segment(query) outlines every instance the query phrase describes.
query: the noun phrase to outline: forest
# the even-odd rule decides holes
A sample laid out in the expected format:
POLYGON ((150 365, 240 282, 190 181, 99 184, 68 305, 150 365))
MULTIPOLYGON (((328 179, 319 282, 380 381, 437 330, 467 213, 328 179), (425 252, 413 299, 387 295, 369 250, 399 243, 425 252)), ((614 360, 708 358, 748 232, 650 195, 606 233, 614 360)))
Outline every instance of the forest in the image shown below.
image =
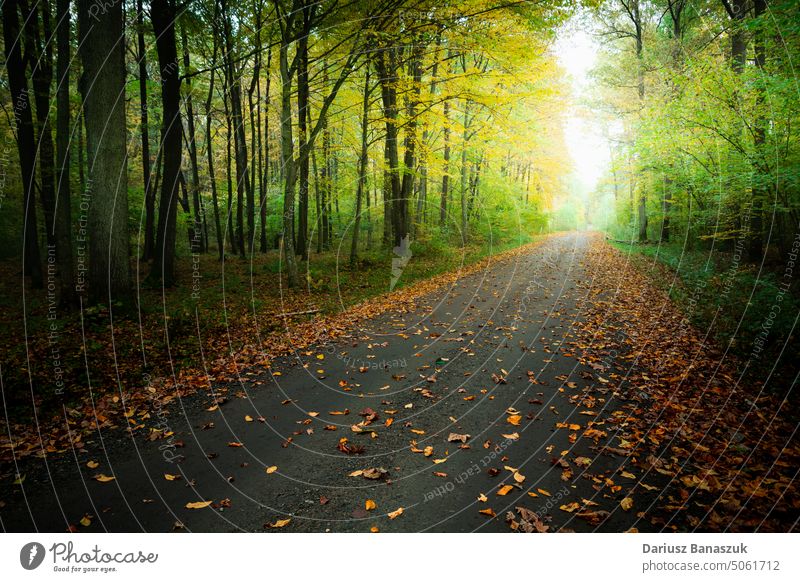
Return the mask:
MULTIPOLYGON (((2 0, 4 64, 0 73, 0 292, 3 461, 83 449, 95 433, 124 427, 158 444, 178 429, 153 426, 164 406, 198 394, 210 412, 249 388, 303 384, 284 367, 294 360, 315 381, 348 392, 378 359, 391 384, 408 378, 410 393, 428 398, 452 360, 474 355, 480 333, 508 334, 506 345, 532 326, 504 321, 512 310, 518 318, 562 316, 577 310, 562 338, 543 350, 577 358, 600 382, 649 390, 669 409, 666 387, 709 383, 717 395, 752 384, 751 397, 792 433, 797 413, 782 408, 797 380, 795 327, 800 310, 797 258, 800 246, 800 94, 793 65, 800 56, 800 4, 794 0, 458 0, 2 0), (426 368, 415 349, 376 359, 342 353, 400 341, 433 341, 481 316, 426 368), (429 307, 414 328, 400 322, 442 289, 451 294, 429 307), (457 306, 470 284, 475 276, 474 305, 457 306), (540 248, 556 257, 532 260, 540 248), (452 323, 434 332, 436 317, 452 323)), ((719 529, 724 522, 751 531, 758 521, 722 504, 738 517, 654 517, 647 527, 719 529)), ((550 522, 511 512, 512 530, 541 531, 550 522)), ((781 515, 765 517, 771 530, 784 530, 799 509, 795 503, 781 515)), ((240 416, 266 423, 295 397, 284 395, 275 409, 240 416)), ((724 479, 712 471, 693 485, 710 496, 724 479)), ((796 487, 783 472, 763 503, 796 487)), ((583 506, 584 522, 623 527, 583 506)), ((282 447, 314 433, 287 426, 282 447)), ((370 404, 358 431, 363 434, 381 405, 370 404)), ((491 385, 510 383, 513 369, 491 374, 491 385)), ((346 456, 365 450, 344 440, 335 445, 346 456)), ((20 486, 24 475, 8 467, 2 475, 20 486)), ((490 374, 475 361, 462 377, 490 374)), ((786 441, 769 453, 799 455, 786 441)), ((651 463, 662 477, 673 469, 651 463)))

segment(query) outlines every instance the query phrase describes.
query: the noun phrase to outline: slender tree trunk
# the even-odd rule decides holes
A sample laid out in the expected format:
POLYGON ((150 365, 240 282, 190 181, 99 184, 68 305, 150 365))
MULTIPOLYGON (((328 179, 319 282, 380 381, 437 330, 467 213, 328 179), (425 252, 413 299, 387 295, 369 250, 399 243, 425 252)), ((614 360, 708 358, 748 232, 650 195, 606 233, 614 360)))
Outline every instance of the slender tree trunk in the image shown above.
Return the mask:
POLYGON ((162 125, 162 148, 163 166, 155 254, 150 277, 154 280, 160 280, 164 287, 172 286, 175 282, 175 255, 177 207, 181 175, 182 133, 182 125, 180 113, 180 84, 175 29, 176 14, 174 0, 152 0, 150 11, 155 37, 162 82, 161 101, 163 114, 162 125))
POLYGON ((447 219, 448 208, 450 160, 450 135, 451 131, 449 117, 449 100, 445 100, 444 104, 443 159, 444 163, 440 199, 440 227, 445 228, 447 219))
POLYGON ((357 191, 356 192, 356 202, 350 258, 350 266, 355 267, 357 259, 358 249, 358 242, 361 217, 362 198, 366 185, 367 159, 368 151, 368 129, 369 115, 370 77, 369 64, 366 68, 364 86, 361 131, 361 147, 359 159, 357 191))
POLYGON ((408 99, 407 113, 409 118, 406 124, 404 140, 404 158, 400 197, 403 202, 402 209, 404 213, 401 219, 407 237, 409 235, 411 221, 409 213, 409 209, 413 194, 413 186, 415 181, 417 134, 417 107, 420 99, 422 74, 421 59, 426 46, 418 39, 412 47, 408 68, 408 73, 413 82, 413 88, 408 99))
POLYGON ((765 97, 766 34, 764 28, 767 22, 764 22, 768 7, 767 0, 754 0, 754 17, 759 21, 755 32, 754 43, 755 63, 760 75, 756 89, 756 102, 755 107, 756 117, 754 121, 754 143, 758 168, 759 178, 753 189, 752 219, 750 231, 751 235, 748 247, 748 257, 751 262, 757 262, 762 260, 764 255, 763 240, 763 204, 768 192, 766 182, 769 171, 768 156, 765 151, 766 133, 768 122, 764 113, 767 108, 765 97))
POLYGON ((57 0, 57 60, 56 65, 57 85, 56 96, 57 104, 56 137, 58 172, 56 207, 56 237, 57 241, 60 281, 60 303, 63 308, 74 308, 77 304, 77 297, 74 284, 74 272, 71 228, 72 230, 71 207, 70 162, 71 119, 69 91, 70 87, 70 75, 69 70, 71 29, 70 0, 57 0))
POLYGON ((139 81, 140 109, 141 122, 142 162, 145 208, 144 244, 142 256, 143 260, 148 261, 153 258, 155 245, 154 235, 155 217, 155 192, 152 182, 150 161, 148 100, 147 83, 148 79, 146 51, 144 36, 143 7, 142 0, 137 0, 137 38, 139 81))
MULTIPOLYGON (((88 223, 89 239, 89 280, 90 300, 97 302, 105 302, 128 297, 131 289, 129 257, 125 93, 125 59, 123 37, 123 18, 122 3, 113 3, 94 15, 90 15, 91 0, 78 0, 79 49, 83 70, 80 86, 83 96, 88 155, 90 197, 88 223)), ((153 0, 155 4, 164 0, 153 0)))
POLYGON ((228 9, 227 0, 221 0, 221 6, 224 29, 225 53, 234 137, 237 192, 237 239, 240 255, 243 259, 246 254, 246 248, 244 234, 244 205, 246 196, 248 209, 248 237, 252 243, 253 230, 250 226, 254 210, 254 197, 249 178, 247 149, 243 119, 240 81, 240 77, 235 68, 232 38, 231 19, 228 9))
POLYGON ((281 151, 284 176, 283 236, 283 255, 286 266, 287 281, 290 287, 298 287, 300 283, 295 253, 294 236, 294 211, 295 186, 297 179, 297 174, 294 156, 291 95, 292 91, 292 73, 290 69, 288 52, 293 39, 295 13, 286 16, 286 21, 283 25, 279 59, 281 76, 281 151))
POLYGON ((13 116, 16 127, 20 168, 24 191, 23 208, 23 274, 30 277, 33 288, 43 287, 43 279, 37 227, 35 192, 35 144, 31 111, 30 96, 20 44, 20 25, 18 7, 18 0, 4 0, 2 7, 6 65, 13 109, 13 116))
MULTIPOLYGON (((56 248, 55 229, 55 158, 49 112, 50 102, 50 94, 53 72, 52 66, 53 62, 49 3, 36 3, 30 10, 24 29, 24 40, 27 54, 31 56, 31 78, 36 108, 37 149, 36 154, 40 176, 40 189, 48 254, 56 248), (45 39, 43 43, 39 26, 38 5, 42 7, 41 19, 45 39)), ((28 11, 28 7, 24 5, 23 13, 28 11)))
POLYGON ((330 249, 331 241, 330 213, 331 179, 330 150, 330 133, 326 122, 323 129, 323 144, 322 151, 323 157, 320 176, 321 186, 321 223, 322 249, 326 250, 330 249))
MULTIPOLYGON (((193 225, 189 241, 192 254, 206 251, 206 242, 203 238, 200 193, 199 168, 197 150, 192 92, 191 77, 187 76, 185 80, 185 102, 188 134, 186 138, 189 152, 191 175, 191 197, 193 212, 193 225)), ((183 53, 183 64, 185 72, 190 70, 190 60, 187 35, 183 23, 180 28, 183 53)))
POLYGON ((316 251, 318 254, 322 252, 322 228, 321 224, 322 214, 321 194, 320 181, 321 183, 320 175, 317 168, 316 153, 316 149, 312 149, 311 157, 312 163, 312 170, 315 178, 314 181, 316 220, 316 251))
POLYGON ((215 35, 214 40, 209 87, 207 97, 205 104, 206 120, 206 145, 208 165, 209 180, 211 189, 217 248, 220 261, 224 260, 224 235, 221 225, 220 213, 216 180, 214 163, 212 131, 211 127, 212 115, 212 101, 214 90, 216 72, 213 68, 216 66, 218 45, 217 38, 215 35))
MULTIPOLYGON (((48 256, 48 279, 58 272, 60 303, 68 306, 76 304, 72 276, 72 257, 69 215, 69 192, 59 206, 56 194, 56 175, 55 156, 50 119, 50 96, 53 74, 52 29, 50 6, 47 2, 40 3, 43 38, 39 35, 38 16, 34 8, 27 27, 38 57, 33 63, 32 82, 36 107, 37 127, 39 135, 38 144, 38 157, 41 180, 41 190, 45 219, 45 226, 49 248, 47 254, 54 253, 54 265, 48 256)), ((63 119, 56 119, 59 132, 59 161, 68 143, 69 121, 69 110, 67 109, 66 128, 63 119)), ((63 89, 58 88, 59 114, 63 114, 64 100, 63 89)), ((61 59, 58 66, 66 70, 65 65, 61 59)), ((66 108, 70 104, 66 95, 66 108)), ((69 86, 67 73, 66 91, 69 86)), ((63 165, 58 174, 61 178, 63 165)), ((69 40, 67 36, 66 43, 68 50, 69 40)), ((59 36, 64 33, 59 29, 59 36)), ((48 280, 48 290, 51 284, 48 280)))
POLYGON ((224 106, 225 112, 227 134, 226 135, 226 175, 227 195, 226 226, 232 254, 237 254, 238 248, 233 221, 233 172, 232 168, 233 136, 233 124, 230 112, 227 74, 225 74, 224 106))
POLYGON ((461 157, 461 187, 460 191, 461 213, 461 228, 462 242, 466 243, 469 237, 468 228, 467 188, 467 150, 469 138, 468 134, 470 101, 465 99, 464 113, 463 134, 461 157))
POLYGON ((263 165, 262 185, 260 193, 260 220, 261 224, 260 233, 260 249, 262 253, 266 253, 268 245, 267 228, 267 198, 269 187, 270 145, 269 112, 270 101, 272 49, 271 42, 267 52, 265 93, 264 98, 265 102, 263 150, 264 166, 263 165))
MULTIPOLYGON (((302 22, 302 27, 297 44, 297 85, 298 145, 300 150, 307 148, 308 134, 309 80, 308 75, 308 40, 311 24, 311 5, 303 1, 302 22)), ((304 261, 308 261, 308 220, 309 204, 308 199, 309 177, 309 160, 306 156, 299 159, 298 178, 298 212, 297 253, 304 261)))
POLYGON ((248 230, 247 241, 248 252, 252 255, 255 247, 256 232, 255 217, 255 190, 257 179, 260 184, 261 175, 260 170, 257 177, 256 172, 259 166, 260 154, 260 144, 257 137, 260 133, 260 79, 261 57, 261 7, 259 3, 254 9, 256 16, 255 40, 256 52, 254 59, 253 72, 248 92, 249 115, 251 143, 250 170, 247 215, 248 230), (258 120, 255 119, 258 112, 258 120))

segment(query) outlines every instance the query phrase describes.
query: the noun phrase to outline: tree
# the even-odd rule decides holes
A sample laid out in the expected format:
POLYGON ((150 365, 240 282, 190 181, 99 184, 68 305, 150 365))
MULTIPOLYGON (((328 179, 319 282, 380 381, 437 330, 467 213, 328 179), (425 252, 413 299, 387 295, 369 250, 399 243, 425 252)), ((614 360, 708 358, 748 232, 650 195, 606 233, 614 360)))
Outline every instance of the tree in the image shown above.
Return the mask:
POLYGON ((66 308, 74 308, 77 303, 77 296, 75 291, 73 257, 71 229, 72 225, 71 210, 70 159, 71 125, 70 96, 70 51, 71 29, 70 4, 69 0, 57 0, 57 59, 56 63, 57 95, 56 141, 57 155, 57 188, 54 230, 56 234, 60 281, 60 305, 66 308))
POLYGON ((156 43, 161 81, 161 103, 163 112, 161 133, 162 139, 161 153, 163 165, 154 261, 149 276, 152 282, 159 282, 165 287, 171 287, 175 282, 175 252, 177 207, 179 192, 179 183, 181 175, 182 125, 180 110, 180 82, 175 29, 176 9, 174 0, 152 0, 150 12, 156 43))
POLYGON ((24 192, 23 199, 23 220, 22 224, 23 240, 23 274, 29 277, 34 288, 42 288, 43 282, 40 253, 37 231, 35 192, 35 146, 29 89, 20 45, 19 0, 5 0, 2 5, 4 42, 8 79, 13 107, 13 117, 16 128, 17 147, 24 192))
POLYGON ((122 3, 113 3, 95 14, 90 0, 78 0, 79 52, 83 69, 79 85, 82 96, 86 130, 88 177, 86 196, 90 197, 88 218, 89 244, 89 285, 90 299, 95 302, 108 302, 129 297, 131 292, 129 256, 127 171, 125 104, 125 63, 122 3))
POLYGON ((144 241, 142 259, 148 261, 153 258, 155 245, 154 237, 155 219, 155 193, 152 182, 150 152, 149 127, 148 96, 147 84, 148 80, 146 49, 144 35, 144 25, 142 0, 137 0, 136 30, 137 38, 137 55, 139 78, 140 112, 140 129, 142 148, 142 164, 144 191, 145 209, 144 241))

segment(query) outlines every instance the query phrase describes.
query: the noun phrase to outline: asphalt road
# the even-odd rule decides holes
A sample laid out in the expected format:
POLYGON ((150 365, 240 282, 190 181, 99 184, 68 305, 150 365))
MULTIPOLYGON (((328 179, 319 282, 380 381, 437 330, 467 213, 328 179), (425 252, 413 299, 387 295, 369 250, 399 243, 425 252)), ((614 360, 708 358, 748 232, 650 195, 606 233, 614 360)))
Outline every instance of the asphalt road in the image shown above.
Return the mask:
POLYGON ((170 439, 151 441, 118 431, 88 444, 87 452, 27 461, 23 486, 2 483, 0 523, 5 531, 64 531, 71 525, 81 531, 280 531, 284 532, 445 531, 510 531, 504 516, 519 505, 537 513, 552 531, 624 531, 633 525, 646 532, 648 523, 618 509, 623 494, 602 486, 603 478, 614 474, 624 459, 601 451, 602 444, 555 425, 603 421, 624 405, 625 400, 597 380, 598 369, 581 364, 574 324, 581 322, 581 305, 594 294, 590 269, 583 263, 591 236, 575 233, 550 237, 525 253, 458 280, 455 285, 419 299, 416 309, 404 312, 389 311, 373 319, 352 322, 351 336, 277 363, 271 370, 251 370, 240 384, 217 387, 221 402, 215 409, 211 395, 201 393, 175 403, 160 416, 155 410, 150 420, 174 433, 170 439), (583 500, 593 501, 592 509, 609 511, 608 519, 595 523, 558 508, 583 500), (376 468, 386 470, 378 480, 350 473, 376 468), (336 448, 344 437, 360 453, 351 455, 336 448), (358 433, 351 428, 374 412, 377 416, 358 433), (211 501, 209 508, 187 509, 186 503, 211 501), (447 441, 450 434, 469 435, 465 443, 447 441), (99 473, 116 478, 104 483, 91 478, 99 473), (403 507, 403 514, 391 519, 387 514, 403 507), (490 508, 497 514, 493 518, 478 511, 490 508), (366 511, 367 499, 375 502, 375 509, 366 511))

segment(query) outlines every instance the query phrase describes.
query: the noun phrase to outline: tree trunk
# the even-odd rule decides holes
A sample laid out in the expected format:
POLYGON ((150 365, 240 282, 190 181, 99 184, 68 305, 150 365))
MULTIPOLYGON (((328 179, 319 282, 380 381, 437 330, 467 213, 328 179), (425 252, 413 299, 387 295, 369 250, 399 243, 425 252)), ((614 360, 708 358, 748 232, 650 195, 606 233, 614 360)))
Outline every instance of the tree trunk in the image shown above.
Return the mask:
POLYGON ((759 21, 756 28, 754 40, 755 63, 760 73, 756 90, 756 96, 754 128, 754 143, 758 169, 762 175, 758 177, 752 193, 752 213, 748 257, 751 262, 757 262, 763 260, 764 251, 763 246, 763 204, 768 192, 766 184, 769 171, 768 158, 765 151, 766 131, 768 123, 764 113, 767 107, 765 97, 766 34, 764 30, 765 24, 764 20, 767 12, 767 0, 754 0, 754 17, 759 21))
POLYGON ((283 246, 283 255, 286 266, 287 281, 290 287, 298 287, 300 283, 294 247, 294 199, 297 174, 294 156, 291 95, 292 91, 292 73, 290 69, 288 53, 293 40, 294 20, 294 15, 289 15, 283 26, 279 60, 282 85, 281 90, 281 152, 284 175, 283 234, 282 240, 283 246))
POLYGON ((211 123, 212 117, 211 113, 212 109, 212 102, 216 72, 213 68, 216 66, 218 45, 216 34, 214 40, 209 86, 207 98, 205 103, 206 121, 206 145, 208 165, 209 179, 211 191, 215 225, 215 230, 218 254, 220 262, 224 260, 224 235, 221 224, 218 195, 216 181, 214 162, 211 123))
MULTIPOLYGON (((193 211, 193 225, 190 240, 190 247, 192 254, 206 251, 207 241, 203 239, 202 228, 199 170, 192 94, 191 77, 187 76, 185 80, 186 85, 185 100, 188 133, 187 138, 190 161, 191 177, 191 196, 193 211)), ((181 24, 181 37, 183 53, 183 65, 186 72, 190 71, 190 60, 187 37, 185 26, 181 24)))
MULTIPOLYGON (((270 144, 269 121, 269 109, 270 101, 272 49, 271 42, 267 54, 265 93, 264 97, 265 101, 263 152, 264 161, 260 195, 260 249, 262 253, 267 252, 268 241, 267 232, 267 202, 269 186, 270 144)), ((261 148, 261 142, 258 147, 261 148)))
POLYGON ((396 86, 398 65, 394 47, 383 49, 376 54, 376 67, 381 83, 381 92, 386 129, 386 139, 385 152, 391 196, 391 209, 392 239, 394 247, 399 247, 408 234, 408 200, 402 198, 402 187, 400 177, 398 145, 398 111, 396 86))
POLYGON ((444 141, 443 156, 444 163, 441 189, 440 208, 440 227, 445 228, 447 220, 449 188, 450 153, 450 135, 449 112, 449 100, 445 100, 444 105, 444 120, 443 143, 444 141))
POLYGON ((226 180, 227 194, 226 217, 226 225, 225 229, 228 234, 232 254, 236 254, 238 249, 235 236, 235 230, 233 224, 233 176, 232 178, 233 126, 230 112, 227 73, 222 77, 225 79, 224 86, 224 107, 226 123, 226 180))
POLYGON ((155 37, 162 82, 161 100, 163 113, 162 128, 162 149, 163 165, 155 255, 150 277, 154 280, 160 280, 165 287, 173 286, 175 279, 175 254, 177 206, 181 173, 182 135, 182 125, 180 113, 180 82, 175 31, 175 6, 173 0, 151 0, 151 16, 155 37))
POLYGON ((78 0, 79 38, 79 49, 83 70, 80 86, 83 96, 88 158, 88 184, 89 210, 88 222, 89 242, 89 281, 90 299, 95 302, 104 301, 110 304, 112 300, 129 297, 131 288, 129 257, 125 93, 125 59, 123 39, 123 18, 122 3, 113 3, 94 15, 90 15, 91 0, 78 0))
POLYGON ((137 0, 137 35, 139 82, 140 105, 143 179, 145 208, 144 244, 142 258, 146 262, 153 258, 155 245, 154 236, 155 214, 155 191, 152 184, 151 175, 149 137, 149 120, 147 82, 148 78, 145 41, 144 36, 143 8, 142 0, 137 0))
MULTIPOLYGON (((250 224, 254 209, 254 200, 253 193, 249 179, 247 149, 242 112, 240 78, 235 66, 232 40, 231 19, 228 9, 227 0, 221 0, 221 5, 224 28, 225 54, 234 136, 235 158, 237 189, 237 239, 240 255, 243 259, 246 255, 244 233, 244 204, 246 195, 248 208, 248 224, 250 224)), ((252 230, 248 225, 248 235, 252 242, 252 230)))
POLYGON ((361 215, 362 199, 366 184, 367 161, 368 151, 368 134, 370 83, 370 75, 369 66, 367 64, 364 84, 363 99, 361 137, 361 147, 359 159, 358 180, 356 195, 356 202, 350 258, 350 267, 355 267, 358 251, 358 243, 361 215))
MULTIPOLYGON (((303 25, 297 43, 297 85, 298 135, 299 149, 307 148, 308 130, 309 86, 308 73, 308 36, 310 32, 311 20, 311 6, 304 2, 303 11, 303 25)), ((304 260, 308 260, 308 214, 309 208, 308 197, 309 175, 309 160, 307 156, 299 160, 298 204, 297 245, 296 253, 304 260)))
POLYGON ((465 245, 468 240, 468 219, 467 196, 467 150, 469 138, 468 132, 469 124, 469 109, 470 101, 465 99, 464 113, 463 134, 461 158, 461 171, 460 175, 461 181, 460 195, 461 217, 461 231, 462 241, 465 245))
POLYGON ((70 76, 69 72, 71 31, 70 0, 57 0, 57 60, 56 64, 57 86, 57 104, 56 137, 58 176, 56 207, 56 239, 58 247, 58 253, 60 281, 60 305, 65 308, 74 308, 77 304, 74 282, 74 269, 72 251, 72 235, 70 171, 70 159, 71 121, 69 92, 70 86, 70 76))
POLYGON ((41 288, 43 284, 42 270, 37 225, 35 195, 35 144, 28 86, 20 44, 20 29, 18 7, 18 0, 4 0, 2 7, 6 65, 17 134, 17 143, 21 175, 24 189, 23 208, 23 274, 30 277, 33 288, 41 288))
POLYGON ((413 195, 413 188, 415 181, 417 133, 417 107, 420 99, 422 72, 421 61, 425 46, 421 41, 417 40, 413 45, 408 67, 408 72, 413 82, 413 88, 409 96, 407 109, 408 119, 406 126, 404 140, 404 159, 400 198, 403 202, 402 209, 404 214, 400 219, 405 226, 404 231, 408 237, 411 221, 409 213, 409 209, 413 195))

